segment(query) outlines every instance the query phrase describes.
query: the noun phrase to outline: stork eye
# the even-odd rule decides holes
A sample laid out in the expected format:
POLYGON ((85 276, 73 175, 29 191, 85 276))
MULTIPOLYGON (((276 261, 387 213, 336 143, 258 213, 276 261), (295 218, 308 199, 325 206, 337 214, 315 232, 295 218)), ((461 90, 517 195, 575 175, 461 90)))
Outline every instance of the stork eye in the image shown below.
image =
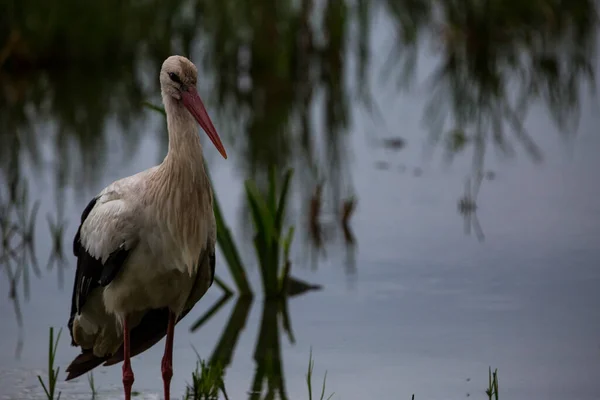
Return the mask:
POLYGON ((176 73, 171 72, 168 74, 171 80, 175 82, 180 84, 182 83, 179 77, 176 73))

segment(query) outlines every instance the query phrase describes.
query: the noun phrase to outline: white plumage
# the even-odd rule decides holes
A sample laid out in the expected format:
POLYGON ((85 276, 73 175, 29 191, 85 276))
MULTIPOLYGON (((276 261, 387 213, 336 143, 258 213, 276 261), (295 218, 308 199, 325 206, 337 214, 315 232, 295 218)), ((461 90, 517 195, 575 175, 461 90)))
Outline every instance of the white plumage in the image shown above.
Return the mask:
POLYGON ((166 334, 167 338, 162 367, 165 384, 165 398, 169 399, 169 385, 172 373, 171 360, 173 327, 205 293, 214 279, 216 228, 212 204, 212 193, 204 165, 196 121, 200 124, 225 159, 226 153, 195 88, 197 75, 196 67, 184 57, 172 56, 164 62, 160 73, 161 89, 166 112, 169 135, 169 152, 161 164, 113 183, 100 192, 84 210, 80 227, 74 240, 74 253, 78 259, 69 324, 73 345, 81 346, 82 352, 67 368, 70 380, 103 363, 110 365, 123 360, 125 398, 129 399, 133 377, 129 357, 149 348, 166 334))

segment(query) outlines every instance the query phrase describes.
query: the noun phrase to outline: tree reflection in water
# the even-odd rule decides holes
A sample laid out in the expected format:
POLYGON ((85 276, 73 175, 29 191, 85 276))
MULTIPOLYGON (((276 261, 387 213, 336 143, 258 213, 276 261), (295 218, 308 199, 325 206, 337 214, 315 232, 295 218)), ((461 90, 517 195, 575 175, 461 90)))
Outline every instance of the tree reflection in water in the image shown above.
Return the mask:
MULTIPOLYGON (((3 244, 0 262, 10 284, 17 320, 21 321, 18 290, 28 297, 30 275, 40 273, 35 255, 32 228, 38 208, 26 190, 25 166, 31 166, 36 174, 47 169, 47 153, 52 154, 55 187, 88 188, 100 179, 113 140, 128 158, 140 142, 149 113, 142 105, 147 100, 158 104, 158 69, 168 54, 202 55, 200 88, 212 110, 218 110, 218 120, 242 179, 254 178, 260 186, 265 185, 269 168, 297 167, 297 193, 314 193, 318 190, 338 222, 352 187, 346 143, 351 126, 350 107, 361 105, 374 116, 378 106, 368 84, 368 76, 381 73, 373 65, 370 33, 376 12, 382 12, 393 23, 395 46, 383 70, 383 80, 398 82, 399 91, 415 77, 418 56, 432 42, 440 53, 438 66, 428 80, 431 98, 423 115, 429 127, 431 143, 443 145, 452 156, 473 147, 473 177, 482 174, 487 149, 494 147, 510 157, 520 145, 534 161, 544 156, 523 124, 531 104, 545 103, 554 122, 566 136, 576 131, 582 87, 594 89, 598 11, 594 0, 460 0, 321 0, 224 0, 110 1, 86 3, 85 8, 73 0, 59 0, 52 2, 6 0, 0 20, 0 226, 3 244)), ((255 388, 262 388, 263 377, 268 377, 268 391, 285 393, 280 359, 278 321, 285 307, 271 304, 265 306, 255 357, 257 364, 255 388)), ((229 361, 251 305, 238 302, 212 358, 229 361)), ((64 202, 58 197, 56 217, 49 219, 55 256, 47 264, 52 268, 63 259, 61 238, 67 218, 60 206, 64 202)), ((305 225, 314 228, 316 248, 327 242, 327 231, 314 220, 305 225)), ((355 242, 351 232, 342 231, 351 249, 355 242)), ((165 146, 164 126, 157 133, 165 146)), ((248 211, 242 208, 243 222, 247 222, 248 211)))
POLYGON ((104 1, 78 11, 71 0, 60 0, 52 10, 53 19, 47 20, 48 8, 42 1, 9 2, 8 12, 0 16, 0 89, 0 156, 3 173, 26 157, 41 168, 40 135, 52 145, 58 161, 56 179, 86 184, 98 179, 108 150, 109 132, 115 124, 122 127, 122 143, 130 150, 138 144, 142 130, 143 99, 157 99, 158 81, 154 78, 163 59, 172 52, 203 54, 202 90, 213 94, 210 104, 220 112, 241 174, 263 181, 269 167, 304 166, 301 187, 312 193, 316 177, 325 176, 334 209, 340 207, 340 192, 351 186, 345 141, 350 124, 349 109, 356 98, 370 110, 374 103, 366 80, 372 69, 369 35, 374 13, 381 10, 394 22, 396 45, 385 68, 388 79, 398 78, 401 83, 412 77, 419 53, 426 42, 433 42, 441 54, 437 70, 431 77, 431 100, 425 114, 435 141, 453 127, 467 132, 475 151, 475 166, 480 168, 487 142, 508 154, 514 153, 510 132, 536 160, 542 155, 523 125, 528 105, 543 99, 557 125, 566 132, 575 126, 581 86, 593 86, 597 22, 597 4, 591 0, 574 0, 569 2, 501 0, 469 1, 387 0, 253 1, 170 0, 163 2, 104 1), (356 75, 350 79, 348 65, 355 62, 356 75))
MULTIPOLYGON (((282 361, 280 338, 280 323, 291 344, 295 342, 287 307, 287 301, 294 296, 289 296, 284 298, 263 301, 263 305, 260 328, 258 334, 254 354, 256 367, 252 385, 249 392, 249 399, 274 398, 287 399, 282 361)), ((210 358, 210 364, 217 364, 225 371, 232 361, 233 355, 241 333, 244 329, 253 303, 253 297, 238 297, 231 313, 230 317, 216 346, 210 358)), ((193 324, 190 329, 193 333, 211 318, 231 299, 231 295, 224 295, 221 299, 193 324)))

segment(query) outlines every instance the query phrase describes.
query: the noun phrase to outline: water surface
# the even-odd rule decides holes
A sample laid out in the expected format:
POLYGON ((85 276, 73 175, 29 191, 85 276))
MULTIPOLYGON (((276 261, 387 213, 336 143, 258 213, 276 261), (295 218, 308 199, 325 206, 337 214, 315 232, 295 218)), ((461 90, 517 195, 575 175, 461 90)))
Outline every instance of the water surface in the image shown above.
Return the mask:
MULTIPOLYGON (((522 154, 516 159, 502 162, 489 155, 485 168, 496 172, 495 180, 484 180, 479 191, 477 217, 486 240, 478 241, 474 231, 465 236, 463 217, 457 212, 457 201, 463 194, 465 177, 471 172, 471 157, 461 156, 448 168, 437 154, 432 158, 423 157, 427 134, 420 121, 427 94, 419 91, 400 97, 373 74, 371 78, 385 124, 371 120, 359 105, 352 105, 352 126, 346 155, 351 161, 346 172, 359 204, 351 223, 357 243, 352 256, 338 235, 316 267, 311 269, 300 233, 293 249, 293 275, 324 286, 322 290, 287 300, 295 343, 279 327, 285 388, 289 399, 307 399, 305 377, 311 347, 315 365, 316 388, 327 369, 327 390, 340 399, 399 398, 438 399, 483 398, 489 365, 499 370, 502 399, 597 399, 600 364, 600 317, 598 313, 600 274, 600 188, 596 174, 600 167, 599 108, 597 102, 584 98, 578 136, 565 144, 543 109, 533 108, 526 125, 544 152, 544 163, 534 164, 522 154), (370 146, 371 132, 384 136, 391 133, 405 138, 409 145, 398 154, 370 146), (386 170, 375 167, 380 160, 389 162, 386 170)), ((55 273, 44 269, 52 244, 44 217, 56 213, 58 189, 50 168, 40 174, 24 160, 23 175, 28 180, 32 198, 42 200, 34 238, 44 278, 32 278, 30 301, 22 301, 23 327, 18 326, 11 301, 1 302, 0 399, 43 398, 36 374, 45 374, 48 326, 66 327, 75 262, 69 250, 80 214, 90 197, 114 180, 154 165, 164 154, 164 137, 145 133, 132 149, 122 145, 119 127, 106 126, 109 144, 97 178, 80 187, 76 181, 68 181, 64 199, 66 272, 62 289, 55 273)), ((248 398, 256 367, 254 353, 265 308, 260 296, 247 306, 231 299, 198 331, 190 332, 191 325, 221 297, 219 289, 214 286, 175 331, 173 396, 182 396, 197 361, 192 344, 203 358, 210 358, 235 309, 249 311, 224 379, 230 399, 248 398)), ((243 178, 234 152, 227 161, 210 156, 211 173, 226 219, 240 240, 244 238, 239 209, 243 209, 243 178)), ((164 345, 164 340, 133 360, 136 390, 146 399, 161 399, 160 361, 164 345)), ((65 384, 62 373, 77 351, 69 346, 68 333, 63 330, 56 360, 61 369, 60 389, 65 399, 89 399, 90 392, 85 376, 65 384)), ((100 399, 121 398, 121 367, 97 368, 94 375, 100 399)), ((384 59, 383 25, 373 29, 374 60, 384 59)), ((148 109, 144 115, 147 132, 160 132, 165 121, 148 109)), ((244 253, 255 289, 261 287, 251 253, 244 253)), ((58 156, 48 147, 43 149, 43 162, 54 166, 58 156)), ((231 283, 221 256, 217 256, 217 274, 231 283)), ((308 196, 301 184, 293 197, 297 206, 308 196)), ((39 120, 38 136, 51 128, 39 120)), ((294 215, 302 222, 303 208, 296 206, 294 215)), ((1 285, 1 296, 9 296, 8 284, 1 285)), ((208 156, 215 151, 203 137, 208 156)))

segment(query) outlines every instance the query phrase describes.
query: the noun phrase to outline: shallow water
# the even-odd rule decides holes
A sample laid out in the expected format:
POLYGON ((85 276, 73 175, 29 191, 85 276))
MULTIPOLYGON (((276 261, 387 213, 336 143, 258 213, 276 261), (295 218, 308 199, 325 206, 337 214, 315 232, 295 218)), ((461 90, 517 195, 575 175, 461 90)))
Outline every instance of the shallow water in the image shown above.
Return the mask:
MULTIPOLYGON (((600 187, 596 173, 600 167, 597 103, 583 101, 579 135, 571 144, 563 144, 542 110, 533 111, 527 125, 545 152, 545 162, 535 166, 523 156, 509 162, 498 162, 491 157, 487 167, 498 173, 493 181, 484 180, 479 195, 477 216, 486 238, 483 242, 464 234, 464 221, 457 211, 457 200, 462 194, 465 174, 469 172, 470 157, 461 157, 448 169, 438 158, 428 161, 421 156, 425 133, 419 124, 424 100, 422 93, 389 101, 391 95, 379 87, 376 91, 388 129, 407 139, 409 146, 396 155, 366 146, 367 131, 381 130, 356 107, 350 145, 352 178, 359 205, 351 223, 356 239, 354 274, 343 244, 333 245, 314 270, 302 262, 307 258, 300 238, 294 248, 294 276, 323 285, 323 290, 290 299, 288 304, 295 344, 282 332, 280 339, 286 393, 290 399, 307 399, 305 377, 311 347, 315 366, 316 389, 327 369, 327 392, 334 391, 337 399, 400 398, 434 399, 483 398, 489 367, 498 368, 502 399, 595 399, 600 388, 597 377, 600 366, 600 292, 597 288, 600 283, 600 187), (382 171, 375 166, 378 160, 388 160, 390 168, 382 171), (413 174, 416 167, 423 169, 420 177, 413 174)), ((145 136, 133 156, 114 145, 101 178, 79 197, 67 190, 65 252, 68 264, 63 290, 59 286, 54 273, 43 270, 43 279, 31 279, 31 299, 21 305, 25 325, 20 332, 10 301, 0 303, 0 399, 43 398, 36 374, 45 374, 48 326, 67 326, 74 262, 69 250, 77 220, 89 197, 114 180, 155 164, 160 150, 158 139, 145 136)), ((232 299, 196 333, 188 329, 221 295, 214 286, 175 331, 173 396, 182 396, 196 363, 193 345, 202 357, 209 358, 224 331, 237 300, 232 299)), ((262 298, 257 298, 249 307, 249 314, 226 372, 226 386, 230 399, 247 398, 256 367, 253 357, 263 310, 262 298)), ((211 174, 227 220, 241 238, 238 215, 242 191, 240 175, 232 166, 234 154, 226 161, 212 157, 211 174)), ((160 363, 163 341, 133 360, 135 388, 143 399, 161 399, 160 363)), ((121 368, 98 368, 94 374, 99 399, 121 399, 121 368)), ((43 199, 39 216, 55 211, 53 179, 29 172, 34 197, 43 199)), ((90 399, 88 381, 83 377, 71 382, 58 384, 64 399, 90 399)), ((36 231, 37 252, 42 268, 52 245, 45 224, 38 224, 36 231)), ((70 347, 66 330, 62 334, 56 362, 63 370, 78 351, 70 347)), ((217 257, 217 273, 229 281, 222 257, 217 257)), ((251 270, 252 285, 259 287, 256 268, 251 270)), ((150 126, 163 122, 149 111, 150 126)), ((8 285, 1 285, 1 296, 8 296, 8 285)), ((54 155, 46 153, 45 161, 52 163, 54 155)), ((206 153, 215 150, 207 144, 206 153)))
MULTIPOLYGON (((593 399, 598 388, 596 374, 600 365, 600 321, 597 313, 600 249, 598 186, 593 175, 599 165, 594 152, 600 142, 591 129, 594 118, 587 116, 576 149, 576 159, 558 156, 540 167, 521 166, 500 168, 497 179, 482 186, 478 216, 487 239, 482 243, 462 234, 462 221, 454 207, 462 189, 460 172, 441 172, 434 166, 426 167, 421 178, 373 169, 374 156, 360 147, 360 140, 354 140, 357 157, 354 174, 359 203, 353 226, 358 244, 355 275, 349 278, 344 271, 344 252, 330 256, 315 272, 297 266, 294 275, 324 285, 324 290, 288 300, 296 343, 291 345, 284 334, 281 339, 287 393, 290 398, 305 398, 304 376, 312 346, 317 379, 327 370, 327 387, 344 399, 403 397, 415 393, 427 399, 453 398, 481 394, 486 382, 488 365, 499 369, 503 397, 514 399, 545 398, 593 399)), ((74 261, 70 256, 64 291, 59 289, 52 275, 32 281, 31 300, 23 305, 24 323, 23 349, 18 359, 14 355, 19 331, 9 302, 4 302, 0 309, 5 322, 0 327, 2 398, 35 398, 41 395, 35 376, 46 368, 47 328, 66 324, 74 261)), ((206 358, 211 353, 229 317, 234 301, 230 302, 198 332, 191 334, 187 328, 220 296, 214 287, 176 331, 174 393, 181 394, 197 361, 191 343, 206 358)), ((254 367, 253 352, 261 316, 261 299, 256 299, 225 377, 230 398, 243 398, 250 388, 254 367)), ((137 388, 144 398, 161 398, 159 372, 162 342, 133 361, 137 388)), ((231 173, 223 161, 213 172, 217 190, 229 217, 233 217, 239 196, 229 189, 231 173)), ((96 370, 95 377, 101 398, 120 398, 120 367, 96 370)), ((71 383, 60 383, 64 398, 88 398, 89 390, 85 377, 71 383)), ((63 369, 76 353, 63 333, 56 362, 63 369)), ((76 231, 75 220, 86 201, 69 202, 69 235, 76 231)), ((141 153, 126 167, 130 171, 146 167, 151 161, 141 153)), ((38 229, 39 254, 48 254, 45 227, 38 229)), ((108 173, 103 182, 118 178, 120 171, 108 173)), ((217 270, 223 275, 224 267, 220 258, 217 270)), ((41 215, 49 208, 43 204, 41 215)))

